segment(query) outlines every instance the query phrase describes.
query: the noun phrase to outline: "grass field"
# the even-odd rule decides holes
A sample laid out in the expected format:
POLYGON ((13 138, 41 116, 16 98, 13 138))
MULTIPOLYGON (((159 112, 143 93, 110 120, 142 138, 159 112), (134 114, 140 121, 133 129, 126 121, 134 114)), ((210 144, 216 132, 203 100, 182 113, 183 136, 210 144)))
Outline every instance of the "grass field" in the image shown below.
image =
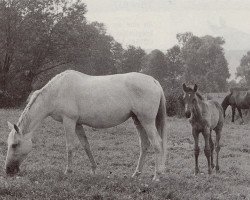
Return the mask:
MULTIPOLYGON (((34 145, 33 150, 21 166, 21 171, 17 177, 6 177, 4 169, 0 167, 0 199, 92 199, 96 200, 103 199, 212 199, 250 199, 250 123, 243 125, 239 125, 239 123, 232 124, 227 119, 223 132, 221 143, 222 146, 220 154, 220 171, 217 175, 214 170, 211 176, 207 176, 207 163, 203 151, 200 153, 199 162, 202 173, 194 177, 193 139, 191 135, 191 128, 186 119, 169 118, 169 127, 168 144, 169 148, 167 168, 167 172, 162 181, 158 183, 151 182, 154 168, 153 150, 150 149, 142 176, 138 179, 132 179, 131 176, 135 168, 139 154, 139 147, 138 140, 135 128, 131 120, 130 120, 119 126, 113 128, 95 131, 86 127, 88 137, 90 142, 95 159, 98 164, 97 174, 93 176, 90 172, 90 165, 84 150, 75 138, 76 148, 74 156, 73 174, 67 176, 63 174, 65 169, 66 153, 63 126, 49 118, 42 123, 34 139, 34 145)), ((16 122, 21 112, 20 110, 0 110, 0 129, 2 136, 0 140, 0 166, 4 166, 4 161, 6 153, 6 140, 9 132, 6 121, 16 122)), ((200 146, 203 150, 203 138, 200 136, 200 146)))

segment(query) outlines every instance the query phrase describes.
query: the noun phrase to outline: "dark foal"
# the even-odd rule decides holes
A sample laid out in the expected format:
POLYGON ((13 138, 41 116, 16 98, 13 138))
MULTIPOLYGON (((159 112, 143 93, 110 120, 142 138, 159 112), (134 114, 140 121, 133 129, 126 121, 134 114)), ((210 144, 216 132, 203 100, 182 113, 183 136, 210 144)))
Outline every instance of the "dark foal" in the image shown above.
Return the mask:
POLYGON ((199 142, 199 134, 202 133, 205 141, 205 145, 204 152, 207 159, 208 165, 208 173, 211 174, 211 169, 214 168, 213 157, 214 145, 211 134, 213 129, 216 134, 215 151, 216 149, 216 171, 220 170, 219 169, 218 157, 220 149, 220 145, 219 143, 224 120, 223 114, 223 110, 221 106, 218 102, 211 100, 205 100, 200 93, 196 92, 198 88, 196 84, 193 89, 183 84, 184 97, 185 109, 185 114, 187 118, 190 118, 190 122, 192 126, 192 132, 195 142, 194 146, 195 164, 195 174, 199 174, 198 159, 200 150, 198 140, 199 142))

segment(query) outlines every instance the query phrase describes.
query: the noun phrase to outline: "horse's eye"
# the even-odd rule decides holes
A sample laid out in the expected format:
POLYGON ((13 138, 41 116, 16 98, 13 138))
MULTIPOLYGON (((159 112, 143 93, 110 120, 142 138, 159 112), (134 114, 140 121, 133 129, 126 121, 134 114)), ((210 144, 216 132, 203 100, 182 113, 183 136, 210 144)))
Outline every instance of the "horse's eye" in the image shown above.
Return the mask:
POLYGON ((14 144, 12 144, 12 148, 14 149, 18 147, 17 146, 20 144, 18 143, 14 144))

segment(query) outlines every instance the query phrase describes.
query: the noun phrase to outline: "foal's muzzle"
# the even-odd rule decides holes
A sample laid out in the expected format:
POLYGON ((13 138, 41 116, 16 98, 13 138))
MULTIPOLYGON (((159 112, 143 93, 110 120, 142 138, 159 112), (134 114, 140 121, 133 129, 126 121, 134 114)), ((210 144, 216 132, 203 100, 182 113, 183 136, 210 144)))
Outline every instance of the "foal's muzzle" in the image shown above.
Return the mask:
POLYGON ((14 175, 18 173, 20 171, 19 164, 20 163, 17 162, 10 164, 6 166, 6 174, 9 175, 14 175))
POLYGON ((191 116, 191 112, 190 111, 186 111, 185 114, 186 118, 190 118, 191 116))

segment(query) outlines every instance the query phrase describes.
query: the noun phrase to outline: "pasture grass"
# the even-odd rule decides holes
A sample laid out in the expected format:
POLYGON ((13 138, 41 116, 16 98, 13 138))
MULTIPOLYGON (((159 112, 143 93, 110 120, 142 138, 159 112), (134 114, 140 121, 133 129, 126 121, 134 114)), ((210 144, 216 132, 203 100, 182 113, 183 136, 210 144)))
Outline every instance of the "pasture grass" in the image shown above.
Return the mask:
MULTIPOLYGON (((86 127, 86 131, 91 147, 93 154, 98 165, 98 169, 96 175, 90 174, 90 163, 82 147, 75 137, 75 150, 73 162, 73 173, 69 175, 64 175, 66 160, 66 152, 63 126, 49 118, 45 120, 37 131, 33 140, 34 142, 33 150, 21 166, 21 171, 18 176, 10 177, 6 177, 3 167, 7 148, 6 143, 9 132, 6 121, 16 122, 21 113, 21 110, 0 110, 0 129, 2 136, 0 140, 0 199, 90 199, 94 200, 111 199, 171 199, 175 200, 182 199, 197 199, 201 200, 206 199, 250 199, 250 128, 249 124, 244 125, 232 124, 226 120, 226 123, 222 133, 220 159, 220 171, 217 175, 214 170, 212 175, 207 175, 207 163, 203 151, 200 152, 199 162, 201 174, 194 176, 193 139, 191 133, 191 127, 186 119, 168 118, 168 128, 169 132, 168 137, 168 157, 166 173, 161 182, 154 183, 152 180, 154 169, 154 154, 152 148, 149 151, 143 172, 140 178, 134 179, 131 176, 135 168, 139 155, 139 144, 137 135, 132 120, 129 120, 123 124, 113 128, 100 130, 96 130, 86 127)), ((200 148, 203 149, 204 145, 203 138, 200 136, 200 148)))

